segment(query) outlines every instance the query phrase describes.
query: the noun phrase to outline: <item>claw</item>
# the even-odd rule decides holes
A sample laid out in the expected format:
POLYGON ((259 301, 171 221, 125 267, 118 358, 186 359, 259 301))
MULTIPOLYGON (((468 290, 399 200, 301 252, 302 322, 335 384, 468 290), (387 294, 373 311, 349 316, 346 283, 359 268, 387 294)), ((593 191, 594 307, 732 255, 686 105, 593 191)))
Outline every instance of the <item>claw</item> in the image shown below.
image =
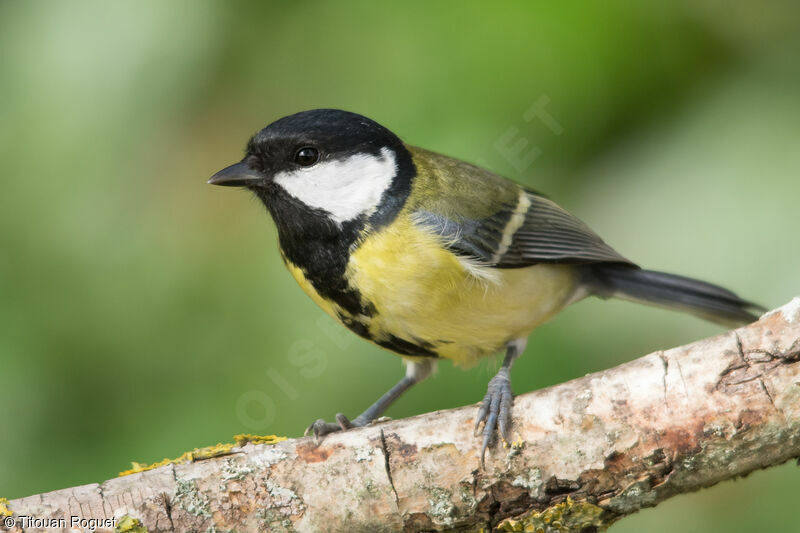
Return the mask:
POLYGON ((499 412, 498 416, 499 424, 499 430, 501 438, 507 443, 511 441, 509 431, 509 427, 511 416, 511 406, 513 401, 513 397, 510 391, 510 386, 508 390, 504 390, 500 400, 499 412))
POLYGON ((348 430, 360 426, 357 419, 356 423, 352 422, 342 413, 338 413, 336 416, 336 423, 329 423, 322 419, 318 419, 304 430, 304 436, 308 436, 309 434, 313 434, 316 443, 319 443, 322 437, 331 433, 348 430))
POLYGON ((478 436, 481 423, 485 421, 482 433, 482 442, 480 458, 482 468, 485 468, 485 452, 492 442, 495 434, 499 432, 500 436, 505 442, 509 442, 509 431, 513 398, 510 381, 506 373, 498 373, 489 383, 487 392, 481 404, 476 418, 475 435, 478 436))
POLYGON ((482 422, 486 419, 491 401, 491 397, 489 393, 487 393, 482 401, 482 403, 476 418, 474 429, 474 436, 476 437, 480 434, 479 430, 482 422))
POLYGON ((482 466, 485 466, 484 460, 485 456, 485 452, 492 440, 496 430, 498 414, 500 409, 500 396, 494 393, 491 397, 488 417, 483 430, 483 439, 481 451, 481 462, 482 466))
POLYGON ((303 436, 308 436, 309 434, 313 434, 315 443, 319 443, 322 437, 330 433, 340 431, 344 428, 339 424, 334 424, 328 423, 323 419, 319 419, 306 428, 303 436))
POLYGON ((351 422, 345 415, 341 413, 337 413, 335 417, 340 428, 344 431, 355 427, 351 422))

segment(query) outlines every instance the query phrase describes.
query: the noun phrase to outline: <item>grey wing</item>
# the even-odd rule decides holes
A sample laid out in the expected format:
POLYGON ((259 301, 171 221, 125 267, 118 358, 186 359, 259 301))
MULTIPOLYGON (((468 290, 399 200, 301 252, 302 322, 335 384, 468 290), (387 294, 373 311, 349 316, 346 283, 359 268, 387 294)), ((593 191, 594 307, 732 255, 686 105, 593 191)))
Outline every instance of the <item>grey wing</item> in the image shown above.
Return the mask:
POLYGON ((441 235, 449 248, 460 255, 470 257, 486 265, 501 268, 511 268, 528 266, 539 263, 584 264, 608 262, 634 265, 609 246, 585 224, 549 199, 530 191, 521 189, 517 205, 503 205, 491 216, 475 220, 465 217, 449 216, 423 211, 415 212, 417 222, 431 228, 441 235))

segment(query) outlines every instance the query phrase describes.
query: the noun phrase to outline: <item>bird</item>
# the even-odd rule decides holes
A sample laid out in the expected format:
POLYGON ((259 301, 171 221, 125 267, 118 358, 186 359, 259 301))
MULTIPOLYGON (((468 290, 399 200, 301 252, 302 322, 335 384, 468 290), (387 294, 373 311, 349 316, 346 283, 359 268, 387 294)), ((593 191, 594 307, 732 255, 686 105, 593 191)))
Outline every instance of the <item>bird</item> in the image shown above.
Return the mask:
POLYGON ((244 159, 214 174, 207 183, 221 186, 242 187, 252 192, 265 206, 277 228, 280 255, 291 275, 318 306, 355 334, 404 358, 406 374, 389 390, 353 420, 338 412, 333 423, 319 418, 305 432, 319 439, 330 433, 370 424, 407 390, 430 376, 441 359, 466 368, 484 357, 504 352, 503 361, 479 404, 474 430, 481 442, 480 463, 498 435, 509 443, 512 407, 511 369, 534 329, 570 305, 591 296, 620 298, 687 312, 729 328, 753 321, 763 308, 719 286, 686 277, 641 268, 608 245, 583 222, 540 193, 478 166, 405 143, 390 130, 364 115, 337 109, 313 109, 285 116, 258 131, 247 143, 244 159))

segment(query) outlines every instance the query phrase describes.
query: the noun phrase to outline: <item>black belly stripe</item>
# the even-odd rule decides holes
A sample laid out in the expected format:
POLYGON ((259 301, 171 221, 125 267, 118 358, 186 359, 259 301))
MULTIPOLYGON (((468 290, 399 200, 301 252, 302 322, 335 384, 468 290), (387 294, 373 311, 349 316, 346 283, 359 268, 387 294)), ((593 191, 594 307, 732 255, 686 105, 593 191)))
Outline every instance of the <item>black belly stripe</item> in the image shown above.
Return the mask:
POLYGON ((370 339, 380 346, 403 355, 424 357, 439 358, 438 354, 433 350, 434 346, 431 344, 417 339, 414 343, 392 335, 389 335, 388 338, 379 340, 375 339, 370 339))
POLYGON ((361 321, 339 311, 337 314, 342 323, 352 331, 358 335, 382 347, 403 355, 438 358, 439 356, 436 352, 433 344, 417 339, 410 341, 401 338, 390 334, 385 338, 375 338, 370 332, 368 326, 361 321))
POLYGON ((337 315, 342 323, 349 329, 355 333, 363 338, 371 340, 368 328, 364 323, 349 316, 341 312, 338 312, 337 315))

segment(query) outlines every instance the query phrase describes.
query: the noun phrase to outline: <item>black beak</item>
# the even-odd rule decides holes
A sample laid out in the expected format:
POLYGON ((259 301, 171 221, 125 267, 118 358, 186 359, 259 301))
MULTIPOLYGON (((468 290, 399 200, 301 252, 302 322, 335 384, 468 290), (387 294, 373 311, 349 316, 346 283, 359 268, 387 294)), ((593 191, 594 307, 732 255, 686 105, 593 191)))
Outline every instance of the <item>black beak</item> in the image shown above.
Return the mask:
POLYGON ((266 178, 260 173, 250 167, 243 161, 227 167, 213 175, 207 183, 214 185, 244 187, 263 181, 266 178))

